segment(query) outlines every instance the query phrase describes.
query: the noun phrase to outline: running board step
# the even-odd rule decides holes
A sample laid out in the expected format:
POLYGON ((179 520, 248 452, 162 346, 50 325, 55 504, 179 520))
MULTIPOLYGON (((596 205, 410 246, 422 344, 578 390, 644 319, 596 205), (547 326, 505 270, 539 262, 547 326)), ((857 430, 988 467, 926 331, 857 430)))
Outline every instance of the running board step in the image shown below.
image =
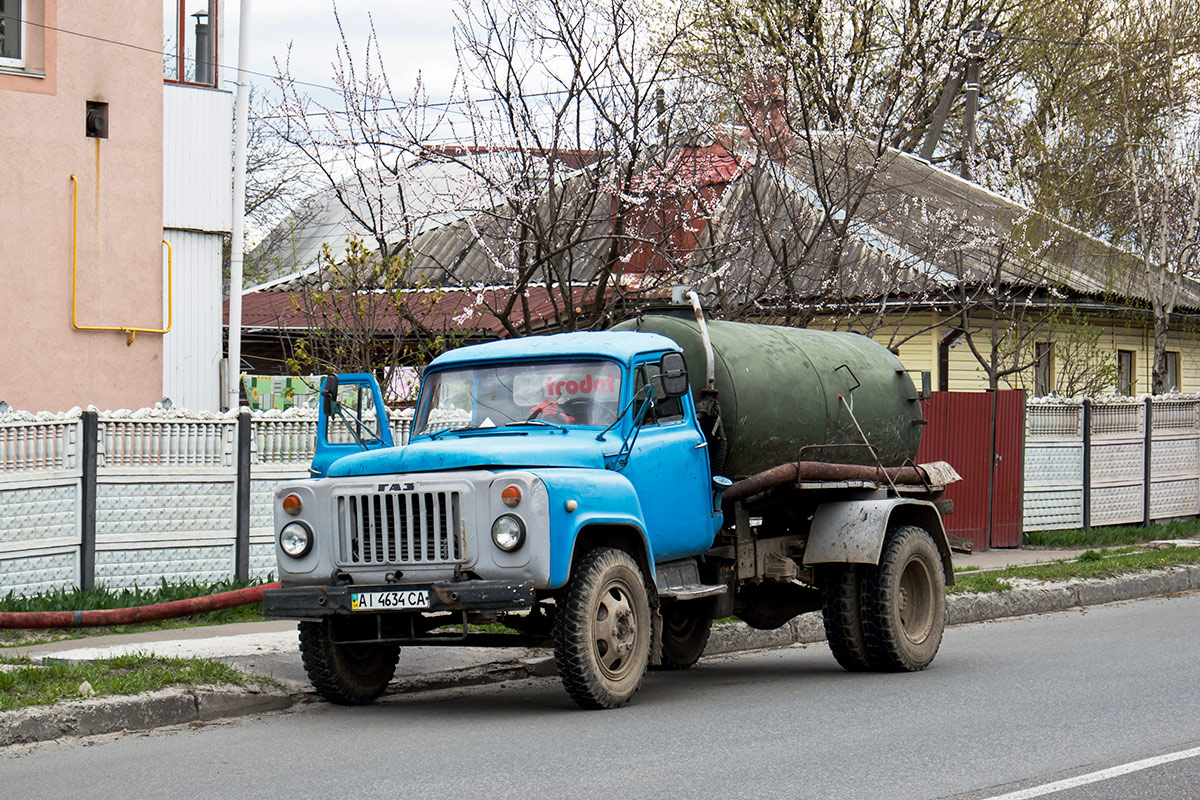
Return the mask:
POLYGON ((724 585, 699 585, 688 587, 676 587, 660 590, 658 595, 662 599, 668 599, 678 601, 694 600, 722 595, 727 592, 728 587, 724 585))

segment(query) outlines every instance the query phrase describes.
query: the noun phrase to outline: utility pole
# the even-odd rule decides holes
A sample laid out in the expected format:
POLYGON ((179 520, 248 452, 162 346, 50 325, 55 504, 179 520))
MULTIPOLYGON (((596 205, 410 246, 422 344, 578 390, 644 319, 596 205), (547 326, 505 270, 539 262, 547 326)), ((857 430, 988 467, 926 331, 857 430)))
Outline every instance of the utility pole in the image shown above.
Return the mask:
POLYGON ((227 356, 227 376, 225 409, 236 409, 239 402, 241 348, 245 189, 249 77, 246 71, 249 64, 249 42, 250 0, 241 0, 239 22, 239 42, 236 107, 233 194, 233 217, 231 229, 231 262, 227 356))
POLYGON ((954 100, 961 88, 963 80, 963 69, 959 68, 952 71, 947 81, 922 145, 919 156, 926 161, 931 161, 934 155, 954 100))
POLYGON ((972 168, 975 160, 977 143, 976 128, 976 118, 980 86, 979 82, 980 68, 983 56, 983 46, 984 38, 981 21, 976 19, 971 25, 967 35, 967 48, 966 77, 965 81, 966 105, 964 121, 964 143, 961 162, 961 176, 968 180, 972 180, 972 168))

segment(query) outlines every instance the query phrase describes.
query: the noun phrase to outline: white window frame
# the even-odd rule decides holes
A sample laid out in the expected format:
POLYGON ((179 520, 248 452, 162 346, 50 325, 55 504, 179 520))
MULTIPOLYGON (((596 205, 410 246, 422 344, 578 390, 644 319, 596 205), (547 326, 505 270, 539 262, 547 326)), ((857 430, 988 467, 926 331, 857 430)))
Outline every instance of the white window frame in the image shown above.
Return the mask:
POLYGON ((1052 342, 1035 342, 1034 347, 1035 352, 1034 371, 1034 394, 1038 397, 1049 395, 1054 390, 1053 371, 1053 356, 1054 346, 1052 342))
POLYGON ((1181 383, 1181 355, 1179 351, 1165 351, 1165 363, 1166 371, 1164 375, 1164 392, 1182 392, 1181 383))
POLYGON ((1117 349, 1117 379, 1116 394, 1124 396, 1133 396, 1137 387, 1136 375, 1137 363, 1136 350, 1117 349), (1122 369, 1123 355, 1127 364, 1127 369, 1122 369))
POLYGON ((26 15, 27 6, 25 0, 4 0, 5 3, 17 3, 17 10, 15 16, 18 21, 18 34, 20 50, 19 56, 15 58, 7 57, 0 57, 0 68, 10 68, 23 69, 26 65, 26 57, 28 46, 26 15))

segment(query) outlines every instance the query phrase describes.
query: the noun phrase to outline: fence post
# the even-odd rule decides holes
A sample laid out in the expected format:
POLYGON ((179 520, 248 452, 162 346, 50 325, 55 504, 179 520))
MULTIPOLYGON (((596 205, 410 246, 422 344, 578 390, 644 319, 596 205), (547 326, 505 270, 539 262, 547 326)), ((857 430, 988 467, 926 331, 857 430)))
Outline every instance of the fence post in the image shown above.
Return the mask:
POLYGON ((1083 529, 1091 529, 1091 424, 1092 402, 1091 398, 1085 398, 1083 402, 1082 421, 1083 463, 1082 510, 1083 529))
POLYGON ((237 581, 249 581, 249 564, 251 461, 252 416, 248 410, 243 410, 238 414, 236 460, 236 516, 235 574, 237 581))
POLYGON ((1151 522, 1151 490, 1152 482, 1151 478, 1152 440, 1152 420, 1153 400, 1151 396, 1146 396, 1145 401, 1144 461, 1143 484, 1143 527, 1149 526, 1151 522))
POLYGON ((95 579, 97 484, 98 450, 98 412, 93 410, 82 412, 81 540, 80 561, 80 590, 91 591, 94 587, 95 579))

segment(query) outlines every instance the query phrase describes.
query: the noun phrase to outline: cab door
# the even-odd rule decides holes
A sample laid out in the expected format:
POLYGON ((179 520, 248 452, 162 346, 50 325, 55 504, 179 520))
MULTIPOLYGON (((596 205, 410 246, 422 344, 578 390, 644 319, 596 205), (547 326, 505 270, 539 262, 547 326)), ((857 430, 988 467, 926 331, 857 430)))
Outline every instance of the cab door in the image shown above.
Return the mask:
POLYGON ((377 382, 372 375, 364 373, 351 373, 325 377, 322 382, 320 410, 315 454, 309 472, 316 477, 325 477, 332 463, 345 456, 360 452, 394 446, 389 417, 377 382))
POLYGON ((696 423, 690 393, 680 397, 666 397, 662 390, 660 362, 657 358, 634 364, 634 392, 649 384, 654 387, 654 399, 639 416, 640 400, 635 402, 631 411, 636 434, 627 463, 621 471, 635 487, 641 504, 650 543, 657 562, 691 555, 709 548, 720 522, 719 512, 714 512, 707 444, 696 423))

